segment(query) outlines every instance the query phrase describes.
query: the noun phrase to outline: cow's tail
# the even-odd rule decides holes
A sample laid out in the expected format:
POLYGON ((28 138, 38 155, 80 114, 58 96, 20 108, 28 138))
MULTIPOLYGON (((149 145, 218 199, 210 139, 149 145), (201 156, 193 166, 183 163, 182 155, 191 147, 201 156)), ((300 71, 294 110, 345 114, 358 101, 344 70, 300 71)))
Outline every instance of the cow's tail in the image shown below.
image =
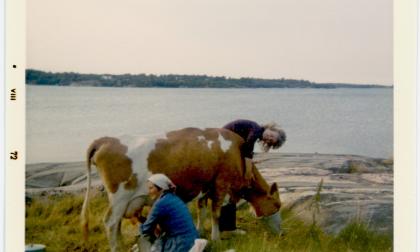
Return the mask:
POLYGON ((82 208, 81 217, 81 222, 84 240, 87 241, 88 237, 88 229, 89 215, 89 211, 88 206, 90 198, 91 177, 91 168, 92 158, 95 153, 97 149, 94 142, 89 148, 87 152, 87 188, 82 208))

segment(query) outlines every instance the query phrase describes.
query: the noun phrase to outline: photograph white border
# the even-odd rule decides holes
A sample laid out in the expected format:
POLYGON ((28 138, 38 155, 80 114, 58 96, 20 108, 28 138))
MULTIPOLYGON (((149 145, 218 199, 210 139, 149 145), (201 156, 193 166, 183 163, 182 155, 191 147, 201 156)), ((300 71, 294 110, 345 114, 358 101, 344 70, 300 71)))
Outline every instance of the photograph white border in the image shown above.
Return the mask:
MULTIPOLYGON (((417 189, 416 184, 416 102, 417 26, 418 0, 394 0, 394 158, 395 162, 394 185, 394 251, 416 251, 416 225, 417 221, 416 214, 417 201, 416 196, 417 189)), ((26 20, 26 0, 6 0, 4 4, 5 39, 4 66, 3 64, 5 87, 3 91, 3 98, 5 122, 4 148, 2 153, 4 153, 4 199, 2 208, 5 214, 3 218, 4 232, 0 242, 4 242, 4 251, 24 251, 25 241, 24 237, 25 207, 24 197, 25 193, 25 88, 26 20), (17 92, 17 100, 10 101, 10 91, 15 88, 17 92), (18 160, 10 159, 10 152, 18 151, 18 160)))
POLYGON ((4 208, 5 214, 4 223, 5 227, 4 234, 5 243, 4 245, 5 251, 25 251, 25 140, 25 76, 26 38, 25 34, 26 18, 25 0, 6 0, 5 5, 5 91, 4 95, 5 103, 5 164, 4 179, 5 191, 4 208), (18 160, 10 159, 10 153, 18 150, 18 160), (13 88, 16 92, 16 100, 10 100, 10 93, 13 88))

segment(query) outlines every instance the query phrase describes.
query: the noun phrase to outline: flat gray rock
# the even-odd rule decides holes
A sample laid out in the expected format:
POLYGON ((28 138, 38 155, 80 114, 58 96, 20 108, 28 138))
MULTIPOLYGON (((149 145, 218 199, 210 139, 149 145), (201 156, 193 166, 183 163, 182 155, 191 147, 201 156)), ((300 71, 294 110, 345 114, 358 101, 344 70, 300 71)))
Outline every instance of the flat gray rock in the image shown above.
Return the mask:
POLYGON ((393 161, 352 155, 306 154, 287 154, 265 153, 255 156, 256 164, 261 173, 270 183, 275 182, 279 185, 283 205, 292 209, 300 218, 309 223, 313 222, 313 213, 316 213, 316 223, 322 227, 326 232, 336 234, 351 221, 358 220, 364 221, 372 229, 384 233, 393 234, 393 161), (321 180, 323 181, 318 203, 319 213, 315 207, 314 198, 321 180))

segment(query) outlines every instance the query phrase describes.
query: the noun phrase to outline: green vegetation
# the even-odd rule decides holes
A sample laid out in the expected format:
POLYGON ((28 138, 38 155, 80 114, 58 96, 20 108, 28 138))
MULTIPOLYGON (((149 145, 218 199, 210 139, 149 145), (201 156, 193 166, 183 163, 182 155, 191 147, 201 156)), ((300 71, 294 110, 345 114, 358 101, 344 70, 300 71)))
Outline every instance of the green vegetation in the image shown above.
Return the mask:
MULTIPOLYGON (((234 249, 238 252, 308 251, 388 251, 392 251, 392 237, 373 232, 364 224, 356 221, 350 224, 335 236, 324 233, 316 224, 315 220, 311 223, 307 224, 298 219, 294 212, 283 208, 282 213, 284 234, 280 236, 271 235, 260 222, 246 209, 238 209, 238 226, 248 232, 246 235, 233 237, 216 242, 210 242, 205 251, 225 251, 229 249, 234 249)), ((38 243, 45 244, 49 252, 54 251, 108 251, 108 243, 102 221, 108 203, 105 193, 97 193, 92 199, 90 206, 89 237, 88 244, 83 242, 80 224, 80 213, 84 195, 69 195, 36 197, 26 208, 26 243, 38 243)), ((122 226, 125 248, 126 252, 135 242, 138 227, 128 220, 124 220, 122 226)), ((205 236, 209 239, 211 226, 209 218, 204 226, 206 230, 205 236)), ((195 214, 195 204, 190 204, 191 211, 195 214)))
POLYGON ((215 77, 204 75, 177 75, 171 74, 167 75, 139 74, 135 75, 129 74, 118 75, 102 74, 83 74, 70 72, 60 73, 45 72, 32 69, 26 69, 26 83, 33 85, 46 85, 69 86, 90 86, 113 87, 154 87, 177 88, 375 88, 390 88, 386 86, 372 85, 357 85, 337 83, 316 83, 305 80, 283 79, 238 78, 220 77, 215 77))

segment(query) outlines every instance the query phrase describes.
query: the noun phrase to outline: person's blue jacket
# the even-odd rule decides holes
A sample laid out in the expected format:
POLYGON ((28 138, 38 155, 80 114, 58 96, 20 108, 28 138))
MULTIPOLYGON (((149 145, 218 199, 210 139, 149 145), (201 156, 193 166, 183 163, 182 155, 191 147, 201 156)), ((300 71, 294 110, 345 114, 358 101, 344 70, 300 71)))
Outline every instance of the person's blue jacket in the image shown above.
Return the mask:
POLYGON ((156 200, 145 222, 140 227, 141 234, 153 237, 156 226, 158 223, 164 235, 161 237, 163 242, 163 251, 187 251, 194 245, 194 240, 198 238, 198 233, 193 222, 192 217, 187 207, 183 201, 173 193, 169 192, 163 192, 163 194, 156 200))

